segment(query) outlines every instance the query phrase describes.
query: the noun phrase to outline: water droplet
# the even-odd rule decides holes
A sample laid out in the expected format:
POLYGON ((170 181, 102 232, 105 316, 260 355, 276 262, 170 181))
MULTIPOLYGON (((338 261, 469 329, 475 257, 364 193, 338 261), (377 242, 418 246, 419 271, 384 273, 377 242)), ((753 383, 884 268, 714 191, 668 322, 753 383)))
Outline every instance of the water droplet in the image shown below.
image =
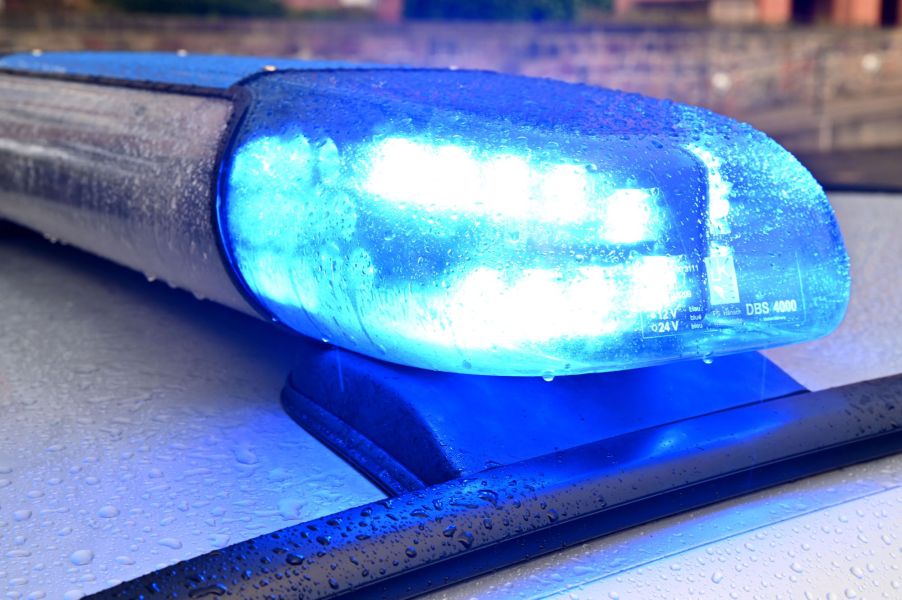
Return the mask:
POLYGON ((716 584, 718 584, 723 580, 724 576, 724 574, 720 571, 716 571, 712 574, 711 579, 711 581, 716 584))
POLYGON ((242 464, 251 465, 258 463, 259 459, 258 458, 251 448, 244 446, 233 448, 233 453, 237 461, 242 464))
POLYGON ((117 507, 111 505, 107 505, 100 508, 97 513, 99 517, 104 518, 113 518, 119 515, 121 513, 117 507))
POLYGON ((271 469, 268 474, 268 479, 272 481, 285 481, 290 477, 290 473, 285 469, 280 467, 276 467, 278 468, 271 469))
POLYGON ((287 563, 295 566, 303 564, 304 557, 292 553, 288 553, 285 558, 287 563))
POLYGON ((329 584, 331 588, 335 590, 339 589, 339 584, 337 580, 333 578, 329 578, 329 584))
POLYGON ((200 598, 212 596, 222 596, 228 592, 228 588, 221 583, 202 588, 199 588, 189 591, 188 596, 191 598, 200 598))
POLYGON ((456 525, 452 524, 446 527, 442 532, 444 536, 449 538, 453 537, 457 530, 457 529, 456 525))
POLYGON ((803 567, 797 562, 793 562, 790 566, 791 570, 792 570, 797 573, 802 573, 803 571, 803 567))
POLYGON ((178 549, 182 548, 182 543, 178 539, 169 537, 159 539, 157 544, 173 549, 178 549))
POLYGON ((546 382, 551 382, 553 381, 555 377, 554 373, 550 372, 551 371, 547 371, 542 374, 542 379, 546 382))
POLYGON ((278 503, 278 510, 283 519, 290 520, 297 520, 301 518, 302 511, 306 503, 297 498, 283 498, 278 503))
POLYGON ((408 546, 405 551, 405 553, 409 558, 413 558, 417 556, 417 551, 414 547, 410 546, 408 546))
POLYGON ((93 560, 94 554, 90 549, 81 549, 71 553, 69 559, 71 563, 77 566, 82 566, 90 564, 93 560))
POLYGON ((483 500, 490 503, 494 506, 496 506, 498 502, 498 495, 495 491, 488 489, 482 489, 477 492, 478 497, 483 500))
POLYGON ((22 509, 21 510, 17 510, 13 512, 13 519, 20 522, 27 520, 32 516, 32 510, 22 509))
POLYGON ((74 589, 66 592, 63 597, 63 600, 80 600, 86 596, 86 593, 81 590, 74 589))
POLYGON ((457 540, 465 549, 469 549, 473 545, 474 537, 472 533, 468 531, 461 533, 457 540))

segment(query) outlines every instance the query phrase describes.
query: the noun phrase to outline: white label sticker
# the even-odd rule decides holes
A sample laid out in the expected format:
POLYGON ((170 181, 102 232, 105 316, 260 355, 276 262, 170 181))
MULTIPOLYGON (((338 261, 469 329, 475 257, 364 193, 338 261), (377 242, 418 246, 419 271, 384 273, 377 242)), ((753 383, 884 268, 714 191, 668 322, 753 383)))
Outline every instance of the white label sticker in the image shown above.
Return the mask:
POLYGON ((705 259, 708 281, 710 304, 714 306, 729 304, 734 304, 740 302, 739 290, 734 261, 731 254, 710 256, 705 259))

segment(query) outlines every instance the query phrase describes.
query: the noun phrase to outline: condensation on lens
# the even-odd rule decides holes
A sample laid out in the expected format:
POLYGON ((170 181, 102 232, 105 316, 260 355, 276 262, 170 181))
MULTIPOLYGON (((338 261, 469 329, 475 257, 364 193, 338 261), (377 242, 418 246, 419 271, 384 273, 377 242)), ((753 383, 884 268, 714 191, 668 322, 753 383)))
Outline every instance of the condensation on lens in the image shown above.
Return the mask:
POLYGON ((779 145, 750 127, 700 109, 607 90, 484 73, 425 71, 280 72, 248 83, 253 98, 221 180, 219 217, 226 250, 245 287, 272 316, 303 334, 385 360, 443 371, 503 375, 554 375, 615 370, 802 341, 830 332, 842 319, 849 293, 848 259, 829 202, 808 172, 779 145))

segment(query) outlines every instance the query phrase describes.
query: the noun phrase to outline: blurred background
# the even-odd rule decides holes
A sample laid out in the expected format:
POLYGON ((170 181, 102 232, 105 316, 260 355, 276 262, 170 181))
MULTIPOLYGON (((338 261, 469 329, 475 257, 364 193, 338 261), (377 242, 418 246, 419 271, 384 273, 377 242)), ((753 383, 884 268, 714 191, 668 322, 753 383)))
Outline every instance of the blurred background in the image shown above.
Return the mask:
POLYGON ((0 0, 0 52, 55 50, 158 50, 336 59, 493 70, 606 86, 704 106, 751 123, 772 135, 802 159, 822 182, 831 187, 902 189, 902 0, 197 0, 0 0))

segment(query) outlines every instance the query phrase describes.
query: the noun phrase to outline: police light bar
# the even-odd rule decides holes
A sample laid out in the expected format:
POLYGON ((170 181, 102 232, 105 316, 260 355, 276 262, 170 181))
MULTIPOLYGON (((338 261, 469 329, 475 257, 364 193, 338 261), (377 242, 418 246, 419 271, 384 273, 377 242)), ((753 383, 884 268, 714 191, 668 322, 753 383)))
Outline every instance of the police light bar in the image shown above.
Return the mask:
POLYGON ((0 64, 0 215, 232 306, 248 307, 303 334, 376 358, 429 369, 474 374, 546 376, 617 370, 799 342, 827 334, 841 322, 849 297, 849 264, 836 219, 823 190, 800 163, 770 138, 749 126, 696 107, 593 87, 482 72, 400 69, 246 58, 77 53, 12 56, 0 64))

